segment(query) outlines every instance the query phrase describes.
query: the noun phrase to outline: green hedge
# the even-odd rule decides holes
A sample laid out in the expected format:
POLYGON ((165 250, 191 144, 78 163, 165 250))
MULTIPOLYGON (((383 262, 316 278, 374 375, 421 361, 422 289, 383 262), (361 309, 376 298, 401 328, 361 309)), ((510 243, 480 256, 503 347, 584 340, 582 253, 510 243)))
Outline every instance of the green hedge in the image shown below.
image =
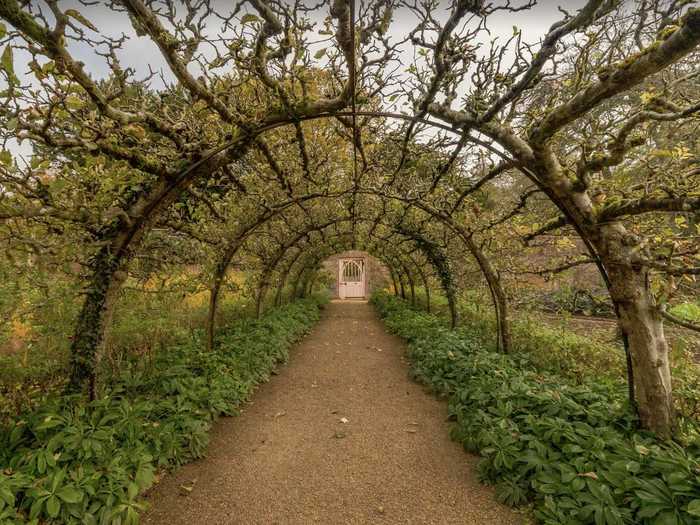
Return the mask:
POLYGON ((497 499, 512 506, 533 502, 535 517, 544 524, 700 524, 700 443, 690 443, 685 446, 658 442, 650 435, 636 430, 634 417, 626 405, 624 391, 608 382, 586 381, 575 383, 559 375, 537 369, 525 354, 508 356, 482 349, 468 329, 449 331, 437 317, 412 309, 394 296, 379 294, 372 299, 391 331, 408 341, 413 376, 449 398, 449 412, 456 422, 451 435, 467 449, 482 455, 478 470, 482 481, 495 485, 497 499))
POLYGON ((259 320, 243 319, 220 332, 215 352, 204 352, 201 334, 193 335, 192 340, 160 352, 152 363, 134 363, 107 386, 108 395, 90 404, 75 396, 58 396, 0 431, 0 524, 23 523, 76 523, 123 524, 138 523, 138 513, 144 508, 138 496, 152 485, 156 471, 185 463, 204 454, 212 422, 221 414, 231 415, 251 394, 256 385, 267 380, 277 364, 286 360, 289 347, 307 332, 319 317, 320 300, 307 299, 273 310, 259 320))

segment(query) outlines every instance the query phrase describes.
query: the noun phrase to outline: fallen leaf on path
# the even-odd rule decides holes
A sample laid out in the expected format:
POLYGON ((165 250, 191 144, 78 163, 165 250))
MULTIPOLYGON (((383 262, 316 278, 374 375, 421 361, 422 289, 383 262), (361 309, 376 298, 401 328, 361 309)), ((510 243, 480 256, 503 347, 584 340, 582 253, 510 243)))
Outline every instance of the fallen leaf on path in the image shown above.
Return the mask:
POLYGON ((405 432, 410 433, 417 433, 417 430, 415 429, 406 429, 405 432))
POLYGON ((344 424, 346 424, 350 421, 348 420, 350 419, 344 417, 340 418, 340 422, 344 424))
POLYGON ((274 419, 276 419, 278 418, 286 415, 286 411, 282 410, 284 411, 277 412, 274 416, 274 419))
POLYGON ((337 432, 332 436, 336 439, 341 439, 346 437, 346 434, 343 432, 337 432))
POLYGON ((197 481, 196 479, 192 480, 190 485, 186 485, 184 484, 180 485, 180 487, 181 491, 185 491, 181 494, 186 495, 187 495, 192 492, 197 481))

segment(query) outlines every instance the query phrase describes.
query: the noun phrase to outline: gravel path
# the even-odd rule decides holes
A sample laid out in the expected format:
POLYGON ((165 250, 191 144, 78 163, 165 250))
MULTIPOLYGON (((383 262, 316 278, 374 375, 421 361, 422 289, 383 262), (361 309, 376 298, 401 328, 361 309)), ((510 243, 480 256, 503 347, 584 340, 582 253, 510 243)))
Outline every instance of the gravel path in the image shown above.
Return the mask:
POLYGON ((149 494, 150 508, 143 521, 152 524, 427 524, 522 524, 522 517, 493 500, 493 491, 477 482, 475 468, 476 459, 449 440, 445 406, 408 378, 402 341, 386 332, 370 305, 358 302, 338 302, 329 304, 315 330, 293 350, 291 359, 270 382, 261 387, 239 417, 221 419, 214 428, 207 458, 190 464, 163 479, 149 494))

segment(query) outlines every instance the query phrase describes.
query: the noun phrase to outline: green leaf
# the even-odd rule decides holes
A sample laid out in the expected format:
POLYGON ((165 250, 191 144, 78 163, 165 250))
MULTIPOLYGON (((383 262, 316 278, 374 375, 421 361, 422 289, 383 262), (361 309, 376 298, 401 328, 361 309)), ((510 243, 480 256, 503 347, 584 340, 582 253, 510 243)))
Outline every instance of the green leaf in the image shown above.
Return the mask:
POLYGON ((131 501, 135 500, 139 492, 139 486, 136 482, 132 482, 128 484, 127 491, 128 500, 131 501))
POLYGON ((0 38, 1 38, 5 37, 7 33, 6 26, 2 23, 0 23, 0 38))
MULTIPOLYGON (((8 506, 13 507, 15 503, 15 497, 8 487, 0 487, 0 502, 5 502, 8 506)), ((2 507, 0 505, 0 510, 2 507)))
POLYGON ((326 53, 326 48, 322 48, 315 53, 314 56, 315 59, 321 59, 326 53))
POLYGON ((639 463, 635 461, 631 461, 626 464, 626 470, 632 473, 638 473, 641 467, 639 463))
POLYGON ((152 484, 154 479, 154 475, 152 469, 148 466, 143 466, 136 472, 135 480, 141 489, 145 489, 149 488, 152 484))
POLYGON ((57 517, 60 511, 60 502, 56 496, 52 496, 48 498, 46 505, 46 509, 49 516, 53 518, 57 517))
POLYGON ((55 493, 57 489, 61 484, 63 480, 65 477, 65 471, 63 470, 58 470, 54 475, 52 480, 51 487, 51 492, 55 493))
POLYGON ((46 459, 43 453, 37 457, 37 469, 40 474, 41 474, 45 473, 46 469, 46 459))
POLYGON ((72 487, 67 486, 58 490, 55 495, 65 502, 70 504, 77 503, 82 500, 83 494, 78 490, 72 487))
POLYGON ((29 518, 31 519, 35 519, 41 512, 43 505, 44 498, 43 497, 35 500, 32 504, 30 508, 29 518))
POLYGON ((693 499, 688 505, 686 511, 690 514, 694 516, 700 516, 700 499, 693 499))
POLYGON ((64 14, 69 17, 73 18, 79 22, 83 25, 96 32, 99 30, 88 20, 81 13, 74 9, 68 9, 64 14))

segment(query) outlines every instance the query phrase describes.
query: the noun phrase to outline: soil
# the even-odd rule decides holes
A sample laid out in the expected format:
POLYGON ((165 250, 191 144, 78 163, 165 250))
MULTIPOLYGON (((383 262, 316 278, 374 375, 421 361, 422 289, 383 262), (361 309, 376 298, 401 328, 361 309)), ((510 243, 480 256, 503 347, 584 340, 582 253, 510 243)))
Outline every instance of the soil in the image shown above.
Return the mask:
POLYGON ((523 516, 495 501, 492 489, 478 482, 475 467, 478 460, 449 439, 446 406, 408 378, 403 342, 387 333, 369 304, 351 301, 330 303, 315 330, 292 351, 290 362, 269 382, 261 387, 239 417, 221 419, 214 427, 207 457, 166 476, 148 495, 150 507, 142 520, 149 524, 478 524, 524 524, 523 516))

